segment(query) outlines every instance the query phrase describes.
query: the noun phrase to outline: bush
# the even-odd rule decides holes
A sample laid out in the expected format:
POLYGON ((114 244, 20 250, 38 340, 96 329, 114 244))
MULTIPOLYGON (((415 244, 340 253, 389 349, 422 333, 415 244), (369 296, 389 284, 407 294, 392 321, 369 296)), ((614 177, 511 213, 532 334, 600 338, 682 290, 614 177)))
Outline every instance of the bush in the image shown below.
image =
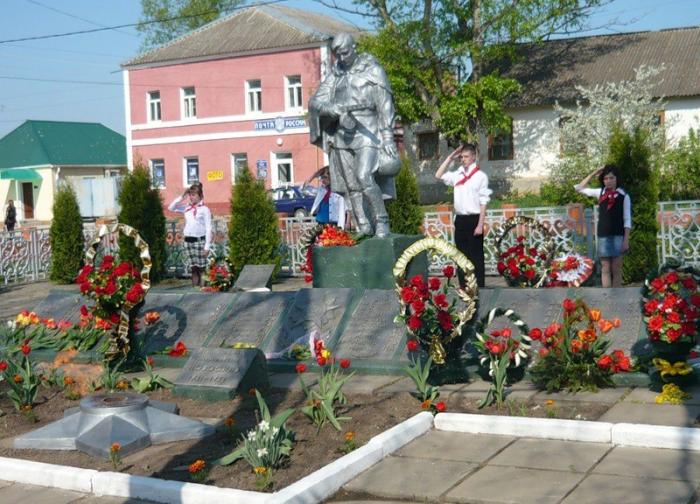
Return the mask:
POLYGON ((675 147, 667 151, 664 163, 665 167, 661 173, 660 186, 664 188, 663 200, 685 200, 700 199, 700 136, 691 127, 687 136, 682 138, 675 147))
POLYGON ((280 245, 280 238, 278 220, 273 202, 269 197, 262 181, 253 179, 250 171, 246 168, 237 176, 236 185, 232 187, 231 208, 231 218, 229 224, 229 258, 235 275, 239 274, 245 264, 275 264, 273 279, 277 276, 280 268, 281 258, 279 253, 280 245))
MULTIPOLYGON (((118 218, 119 222, 134 227, 148 244, 152 263, 150 278, 153 283, 158 282, 164 276, 166 257, 166 222, 159 190, 152 187, 150 175, 148 169, 141 164, 137 164, 134 169, 124 177, 120 194, 118 198, 121 208, 118 218)), ((121 235, 119 241, 119 254, 120 260, 129 262, 141 270, 143 265, 140 258, 138 249, 134 245, 132 239, 121 235)))
POLYGON ((644 280, 648 272, 657 268, 657 205, 659 193, 657 176, 650 163, 650 152, 645 130, 638 128, 631 134, 616 128, 611 136, 608 162, 619 167, 621 178, 621 185, 629 194, 632 204, 632 227, 630 237, 630 249, 623 261, 623 278, 625 282, 635 282, 644 280))
POLYGON ((417 181, 411 167, 410 160, 403 155, 402 160, 401 168, 395 180, 397 194, 396 199, 387 202, 387 211, 389 216, 391 232, 400 234, 413 235, 421 233, 420 228, 423 222, 423 212, 419 200, 419 194, 417 181))
POLYGON ((82 221, 75 192, 70 184, 66 183, 60 185, 54 198, 53 211, 53 218, 49 233, 51 250, 50 280, 63 284, 73 283, 82 265, 84 253, 84 242, 82 221))

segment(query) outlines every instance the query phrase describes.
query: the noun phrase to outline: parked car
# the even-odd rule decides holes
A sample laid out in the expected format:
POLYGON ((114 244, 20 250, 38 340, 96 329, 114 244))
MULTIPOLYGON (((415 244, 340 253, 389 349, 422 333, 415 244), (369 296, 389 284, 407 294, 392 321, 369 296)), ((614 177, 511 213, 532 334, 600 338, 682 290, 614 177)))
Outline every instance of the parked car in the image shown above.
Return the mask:
POLYGON ((315 198, 316 188, 311 186, 290 186, 286 187, 280 187, 270 190, 271 196, 275 204, 276 212, 283 213, 299 218, 305 217, 309 215, 315 198))

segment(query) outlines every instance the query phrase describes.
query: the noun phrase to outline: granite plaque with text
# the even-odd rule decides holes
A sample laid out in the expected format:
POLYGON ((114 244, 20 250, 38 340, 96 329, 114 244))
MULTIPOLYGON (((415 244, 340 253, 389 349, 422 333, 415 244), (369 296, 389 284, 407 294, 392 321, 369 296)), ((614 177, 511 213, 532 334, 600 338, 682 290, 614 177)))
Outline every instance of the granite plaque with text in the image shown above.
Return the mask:
POLYGON ((234 285, 234 290, 239 290, 246 291, 258 289, 270 289, 272 276, 274 269, 274 265, 245 265, 238 277, 234 285))
POLYGON ((191 351, 191 355, 181 372, 175 380, 173 394, 207 400, 219 400, 233 397, 239 388, 248 390, 250 388, 266 389, 269 385, 264 355, 257 349, 239 349, 199 348, 191 351))
POLYGON ((169 294, 157 292, 150 292, 147 296, 144 304, 139 311, 139 316, 143 316, 146 312, 155 311, 161 315, 157 323, 149 325, 141 324, 141 331, 145 333, 145 348, 147 353, 159 352, 167 347, 171 347, 181 340, 189 347, 188 340, 192 340, 186 335, 187 323, 187 313, 178 305, 184 294, 169 294))
POLYGON ((52 318, 56 320, 63 319, 68 320, 74 323, 78 322, 80 317, 80 307, 84 304, 92 305, 88 299, 74 292, 70 292, 62 290, 51 290, 47 296, 35 307, 33 311, 42 318, 52 318))
POLYGON ((183 335, 183 340, 188 347, 192 348, 204 346, 208 335, 217 321, 233 301, 235 294, 229 293, 191 293, 183 296, 179 301, 177 306, 185 315, 185 329, 183 335))
POLYGON ((289 348, 293 344, 298 341, 304 341, 309 332, 316 330, 328 338, 332 339, 345 312, 353 297, 354 289, 334 288, 314 288, 312 289, 301 289, 296 292, 292 305, 280 328, 274 332, 264 345, 264 352, 279 352, 289 348))
POLYGON ((346 325, 333 352, 340 358, 390 360, 399 348, 405 346, 405 329, 403 325, 394 323, 394 317, 399 313, 399 304, 395 291, 373 289, 366 290, 346 325))
POLYGON ((229 346, 236 343, 249 343, 259 347, 282 316, 294 297, 294 292, 277 292, 273 293, 255 292, 239 293, 231 305, 213 329, 211 338, 207 344, 208 347, 214 347, 229 346))
POLYGON ((556 321, 562 322, 562 302, 567 296, 568 288, 502 288, 497 290, 493 299, 491 308, 498 307, 506 309, 513 309, 525 322, 531 328, 536 327, 543 328, 556 321))

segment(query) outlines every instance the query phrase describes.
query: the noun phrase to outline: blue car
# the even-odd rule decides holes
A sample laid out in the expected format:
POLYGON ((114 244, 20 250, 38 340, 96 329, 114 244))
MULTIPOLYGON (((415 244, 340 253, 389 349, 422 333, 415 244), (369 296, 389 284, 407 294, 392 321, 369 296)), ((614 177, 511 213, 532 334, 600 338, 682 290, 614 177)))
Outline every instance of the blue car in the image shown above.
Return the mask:
POLYGON ((287 187, 281 187, 270 190, 271 197, 275 203, 276 212, 283 213, 299 218, 305 217, 309 215, 315 198, 315 188, 310 186, 298 187, 300 186, 289 186, 287 187))

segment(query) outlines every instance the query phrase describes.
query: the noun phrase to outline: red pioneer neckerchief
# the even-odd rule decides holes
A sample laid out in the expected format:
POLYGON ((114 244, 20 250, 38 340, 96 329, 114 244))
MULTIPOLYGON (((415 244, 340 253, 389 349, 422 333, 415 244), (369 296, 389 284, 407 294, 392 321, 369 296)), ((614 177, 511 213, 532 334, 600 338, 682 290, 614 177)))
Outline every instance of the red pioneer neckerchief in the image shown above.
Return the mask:
POLYGON ((455 186, 459 186, 464 184, 479 170, 479 166, 475 166, 473 170, 467 175, 466 175, 459 181, 455 184, 455 186))
POLYGON ((326 192, 323 197, 322 200, 323 204, 324 203, 328 202, 330 198, 331 192, 330 186, 329 186, 327 187, 326 188, 326 192))
POLYGON ((606 189, 603 194, 599 198, 599 204, 606 203, 606 209, 609 210, 614 206, 615 200, 618 194, 616 190, 612 189, 606 189))
POLYGON ((200 203, 193 205, 191 205, 187 208, 186 208, 185 212, 192 210, 193 212, 194 217, 196 217, 197 213, 197 207, 202 205, 201 201, 200 203))

